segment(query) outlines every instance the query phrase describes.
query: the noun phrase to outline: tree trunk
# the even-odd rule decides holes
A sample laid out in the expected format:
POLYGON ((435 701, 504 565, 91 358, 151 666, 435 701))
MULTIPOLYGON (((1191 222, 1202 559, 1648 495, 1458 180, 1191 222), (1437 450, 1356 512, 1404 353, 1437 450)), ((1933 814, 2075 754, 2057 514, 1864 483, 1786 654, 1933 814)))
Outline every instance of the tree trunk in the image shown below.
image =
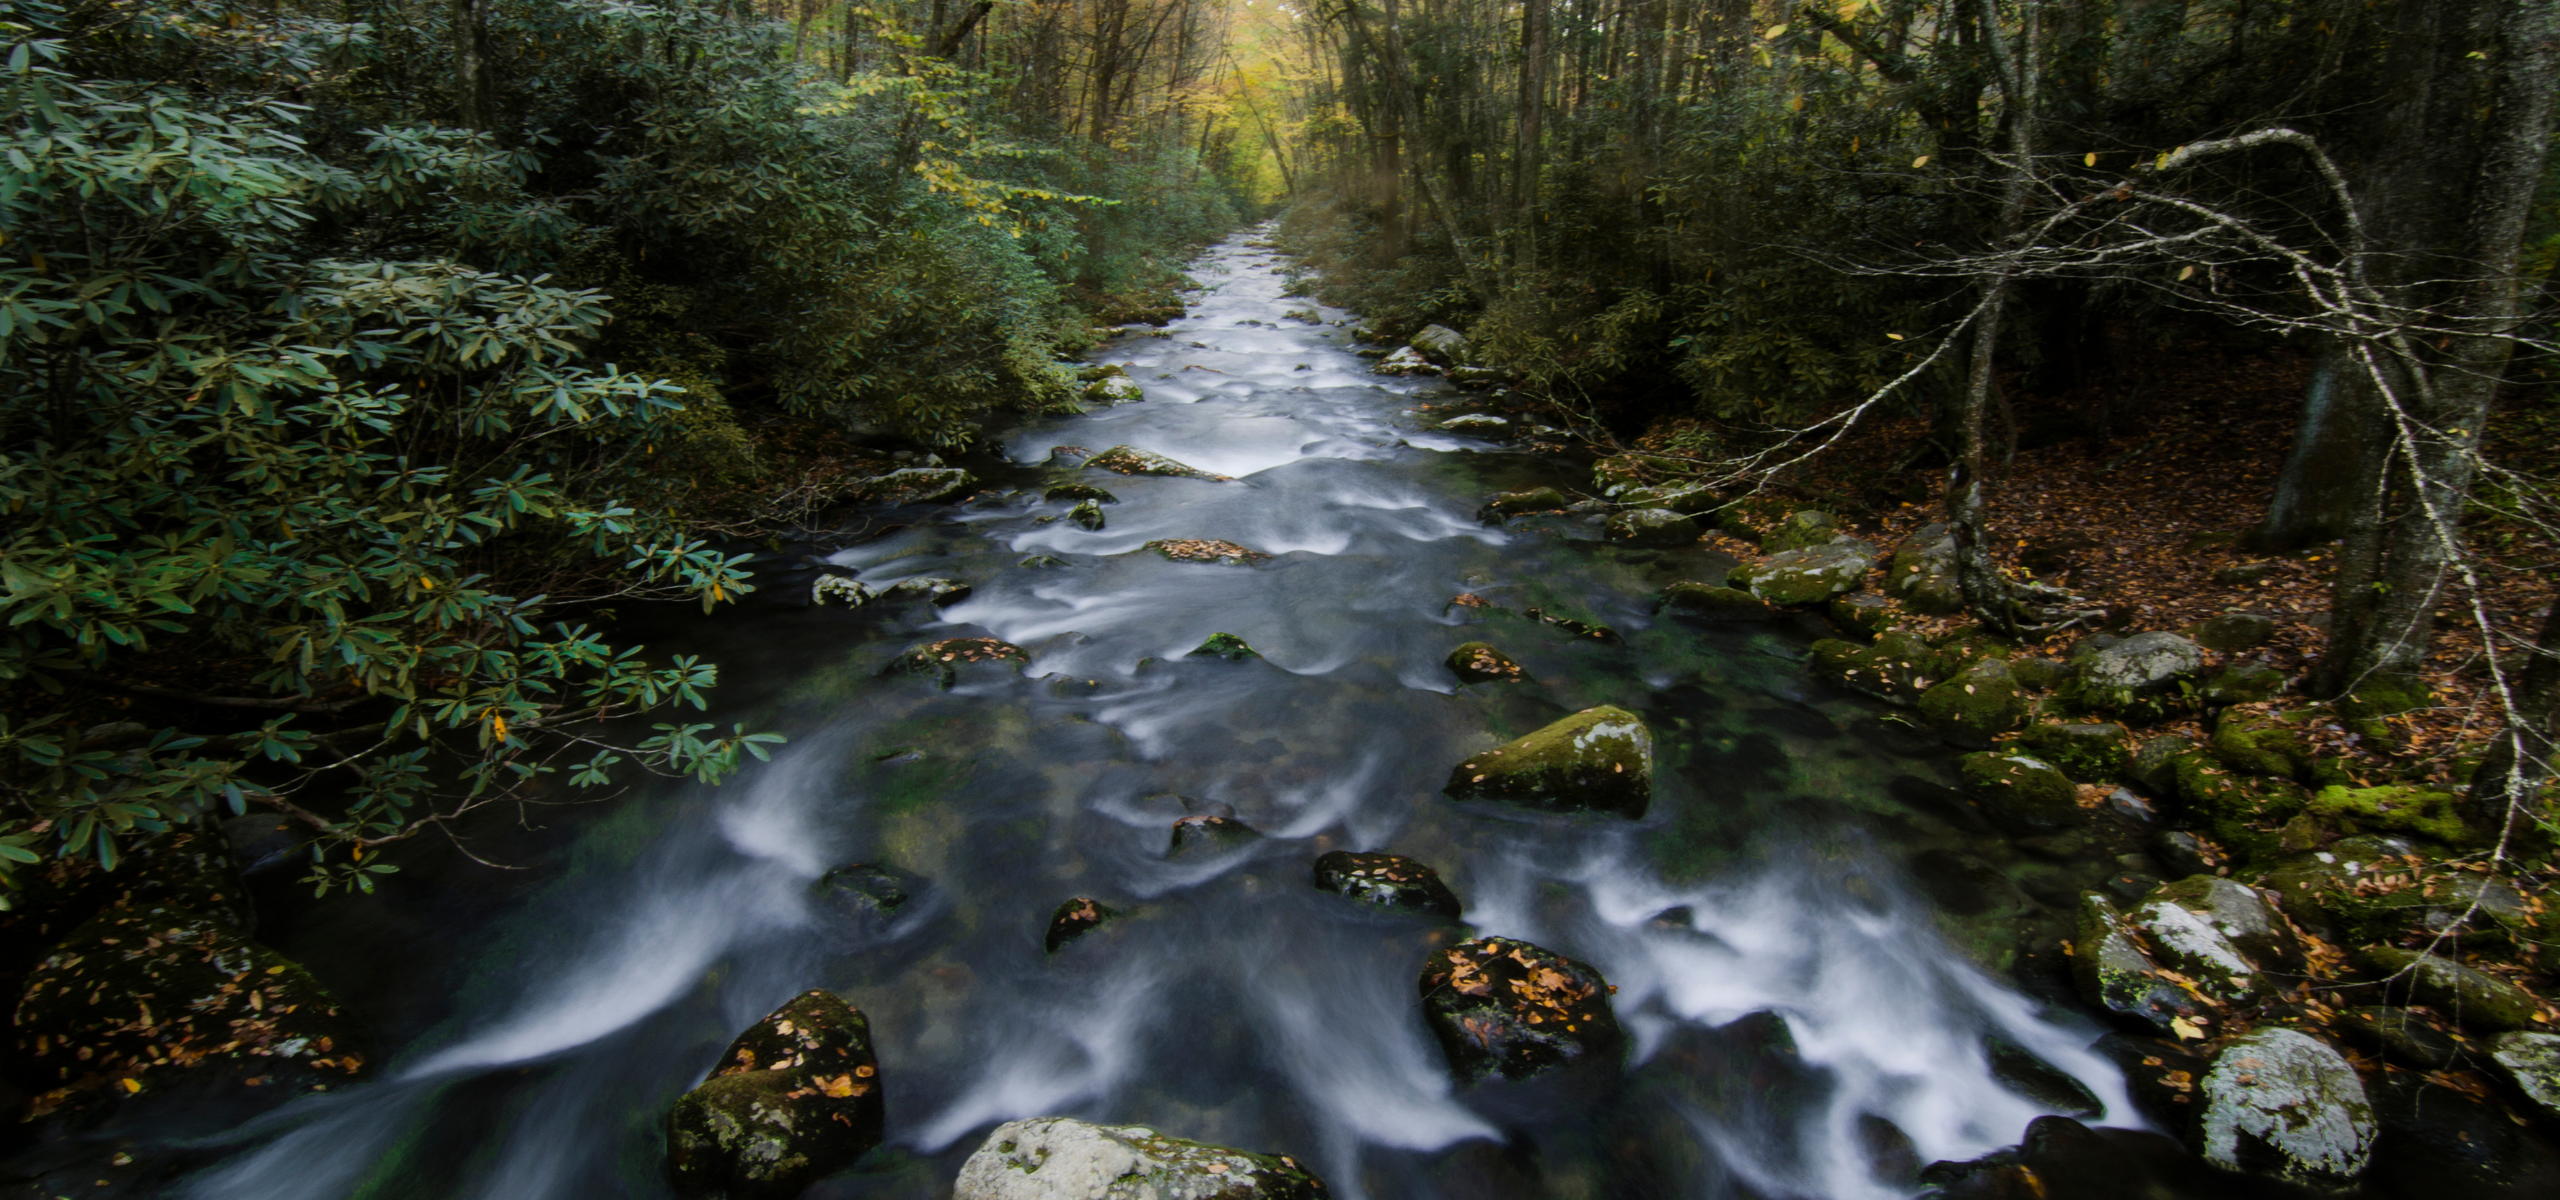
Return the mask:
POLYGON ((2555 597, 2531 650, 2531 660, 2513 694, 2514 717, 2472 775, 2467 807, 2474 825, 2504 829, 2509 838, 2525 832, 2539 815, 2532 804, 2545 782, 2554 777, 2554 755, 2560 748, 2553 736, 2553 717, 2560 712, 2560 597, 2555 597))
POLYGON ((2296 432, 2264 520, 2250 537, 2252 547, 2276 553, 2349 536, 2354 529, 2374 527, 2379 519, 2373 495, 2359 488, 2366 481, 2380 478, 2390 444, 2368 381, 2361 376, 2344 348, 2332 340, 2322 347, 2306 394, 2296 432))
POLYGON ((482 13, 477 0, 452 0, 450 11, 450 34, 454 59, 454 97, 459 125, 475 130, 487 130, 490 124, 487 75, 482 13))

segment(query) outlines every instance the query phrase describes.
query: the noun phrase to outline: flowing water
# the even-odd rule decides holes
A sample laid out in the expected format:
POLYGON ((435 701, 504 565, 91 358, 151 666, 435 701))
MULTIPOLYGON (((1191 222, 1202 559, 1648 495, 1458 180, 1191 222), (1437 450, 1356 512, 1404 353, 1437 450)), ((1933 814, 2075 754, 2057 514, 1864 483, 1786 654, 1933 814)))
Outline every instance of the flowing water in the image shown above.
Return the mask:
POLYGON ((277 935, 321 970, 361 957, 358 1003, 390 1026, 380 1075, 213 1138, 231 1151, 190 1185, 195 1198, 660 1196, 660 1120, 736 1033, 803 988, 837 989, 870 1014, 888 1097, 889 1143, 813 1196, 944 1196, 960 1162, 998 1121, 1067 1113, 1300 1158, 1347 1197, 1865 1197, 1909 1194, 1912 1163, 1971 1157, 2014 1141, 2041 1108, 1993 1079, 1985 1039, 2005 1036, 2085 1083, 2121 1125, 2139 1123, 2087 1026, 1968 964, 1896 863, 1965 836, 1887 784, 1935 767, 1885 735, 1872 706, 1809 681, 1799 631, 1685 626, 1651 614, 1663 583, 1713 564, 1602 544, 1586 520, 1487 527, 1473 513, 1490 491, 1565 480, 1554 462, 1428 428, 1446 385, 1370 375, 1340 327, 1291 321, 1276 256, 1237 240, 1194 266, 1205 288, 1168 336, 1125 338, 1101 354, 1143 383, 1147 401, 1013 428, 979 471, 987 490, 835 555, 868 583, 947 575, 975 585, 962 604, 735 612, 682 635, 725 665, 722 716, 790 734, 776 760, 721 788, 682 787, 554 816, 538 874, 445 865, 447 904, 388 928, 387 905, 277 935), (1436 867, 1464 900, 1466 924, 1586 960, 1608 976, 1631 1047, 1624 1074, 1455 1089, 1418 1009, 1416 975, 1449 930, 1313 889, 1309 863, 1329 848, 1402 852, 1436 867), (1657 795, 1644 819, 1551 816, 1453 803, 1437 794, 1454 762, 1573 711, 1606 702, 1640 712, 1657 733, 1657 795), (956 636, 997 636, 1031 651, 1028 669, 971 666, 949 687, 880 669, 910 645, 956 636), (914 898, 886 921, 855 918, 811 892, 822 871, 856 861, 902 871, 914 898), (1235 481, 1126 477, 1041 464, 1055 445, 1151 449, 1235 481), (1482 638, 1513 654, 1535 681, 1459 689, 1442 661, 1455 645, 1482 638), (1167 855, 1171 822, 1201 811, 1234 815, 1264 836, 1208 855, 1167 855), (1130 915, 1049 956, 1041 944, 1050 911, 1069 896, 1096 896, 1130 915), (1274 556, 1249 567, 1170 562, 1140 548, 1156 538, 1225 538, 1274 556), (1105 530, 1080 529, 1040 489, 1072 478, 1116 492, 1105 530), (1624 641, 1606 644, 1518 615, 1533 606, 1611 625, 1624 641), (1264 657, 1239 663, 1184 654, 1214 632, 1241 635, 1264 657), (1501 607, 1451 607, 1467 591, 1501 607))

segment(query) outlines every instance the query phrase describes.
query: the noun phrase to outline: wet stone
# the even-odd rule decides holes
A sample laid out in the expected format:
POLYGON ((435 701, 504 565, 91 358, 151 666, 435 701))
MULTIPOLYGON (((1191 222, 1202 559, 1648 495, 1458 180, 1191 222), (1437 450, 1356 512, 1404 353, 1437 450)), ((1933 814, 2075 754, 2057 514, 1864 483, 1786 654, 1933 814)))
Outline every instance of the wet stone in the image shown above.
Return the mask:
POLYGON ((1086 501, 1107 504, 1119 503, 1118 498, 1110 492, 1097 486, 1075 483, 1054 485, 1045 491, 1044 498, 1050 502, 1086 501))
POLYGON ((2518 1031, 2499 1034, 2490 1040, 2489 1057, 2501 1074, 2548 1117, 2560 1117, 2560 1034, 2518 1031))
POLYGON ((1411 858, 1385 853, 1361 853, 1335 850, 1318 858, 1313 867, 1313 881, 1318 888, 1365 903, 1456 920, 1463 911, 1459 900, 1431 868, 1411 858))
POLYGON ((1985 1041, 1992 1077, 2007 1089, 2051 1111, 2075 1118, 2097 1117, 2105 1108, 2085 1085, 2007 1037, 1995 1033, 1985 1041))
POLYGON ((2177 1021, 2192 1021, 2201 1011, 2200 1005, 2177 981, 2168 975, 2133 933, 2123 914, 2104 895, 2084 895, 2072 949, 2074 979, 2081 997, 2094 1007, 2154 1032, 2175 1032, 2177 1021))
POLYGON ((2343 1038, 2401 1064, 2423 1070, 2445 1070, 2457 1066, 2464 1058, 2464 1049, 2454 1036, 2425 1014, 2407 1008, 2372 1006, 2344 1010, 2330 1025, 2343 1038))
POLYGON ((1826 545, 1840 535, 1837 520, 1832 514, 1817 510, 1801 510, 1788 514, 1774 525, 1761 539, 1762 552, 1771 554, 1826 545))
POLYGON ((1169 856, 1178 857, 1188 854, 1214 852, 1247 844, 1259 838, 1259 833, 1243 822, 1232 817, 1216 815, 1194 815, 1181 818, 1173 823, 1169 856))
POLYGON ((2096 783, 2116 779, 2125 768, 2130 758, 2124 726, 2111 723, 2057 723, 2031 725, 2016 740, 2017 746, 2056 767, 2077 782, 2096 783))
POLYGON ((849 499, 862 503, 891 507, 943 499, 978 484, 976 478, 966 471, 954 468, 915 467, 901 469, 858 481, 847 493, 849 499))
POLYGON ((1995 818, 2013 826, 2032 829, 2057 829, 2077 821, 2082 815, 2077 803, 2077 790, 2066 775, 2041 760, 2025 754, 1985 751, 1966 755, 1959 763, 1959 775, 1966 790, 1977 798, 1995 818))
POLYGON ((2364 1170, 2378 1132, 2375 1116, 2354 1067, 2327 1043, 2292 1029, 2262 1028, 2233 1041, 2222 1050, 2200 1084, 2201 1136, 2205 1157, 2218 1166, 2323 1187, 2345 1186, 2364 1170))
POLYGON ((678 1100, 668 1119, 668 1168, 680 1192, 728 1200, 790 1200, 818 1179, 849 1167, 882 1139, 884 1106, 866 1018, 837 995, 811 990, 787 1003, 741 1035, 727 1049, 704 1082, 678 1100))
POLYGON ((1454 1076, 1465 1084, 1496 1074, 1518 1080, 1582 1059, 1614 1060, 1622 1045, 1622 1035, 1608 1001, 1610 987, 1594 968, 1539 947, 1507 938, 1484 936, 1433 953, 1419 980, 1426 1019, 1447 1055, 1454 1076))
POLYGON ((1609 705, 1583 711, 1456 765, 1443 791, 1456 800, 1494 800, 1554 811, 1596 811, 1641 818, 1650 801, 1653 760, 1651 731, 1633 714, 1609 705))
POLYGON ((877 589, 849 577, 837 575, 823 575, 812 583, 809 602, 816 607, 861 608, 879 596, 877 589))
POLYGON ((882 920, 892 916, 911 899, 908 881, 897 873, 871 864, 856 863, 830 869, 810 885, 812 900, 820 908, 850 919, 882 920))
POLYGON ((1143 549, 1157 554, 1171 561, 1210 563, 1225 565, 1245 565, 1268 560, 1270 556, 1235 543, 1210 539, 1163 539, 1144 543, 1143 549))
POLYGON ((968 598, 973 590, 969 584, 943 577, 921 577, 904 580, 889 587, 885 594, 901 598, 924 598, 938 608, 958 603, 968 598))
POLYGON ((1757 621, 1774 620, 1784 615, 1781 611, 1748 592, 1739 589, 1694 582, 1676 582, 1666 589, 1661 606, 1663 611, 1703 621, 1757 621))
POLYGON ((1687 515, 1666 508, 1627 510, 1611 516, 1604 527, 1605 534, 1610 540, 1638 546, 1677 546, 1697 541, 1699 531, 1696 522, 1687 515))
POLYGON ((1062 947, 1090 931, 1122 915, 1119 911, 1089 897, 1076 897, 1063 902, 1054 912, 1043 941, 1047 952, 1054 954, 1062 947))
POLYGON ((1220 632, 1213 634, 1188 653, 1185 657, 1215 657, 1230 662, 1239 662, 1263 657, 1258 652, 1241 638, 1232 634, 1220 632))
POLYGON ((1920 693, 1914 707, 1936 728, 1958 744, 1980 747, 1991 745, 1992 738, 2015 727, 2027 714, 2027 705, 2003 660, 1984 656, 1952 677, 1920 693))
POLYGON ((1824 545, 1778 553, 1756 563, 1737 566, 1727 581, 1732 586, 1746 590, 1771 603, 1783 605, 1813 604, 1858 588, 1877 557, 1874 546, 1859 539, 1844 536, 1824 545))
POLYGON ((1194 468, 1165 456, 1126 445, 1112 447, 1084 460, 1084 467, 1104 469, 1118 474, 1190 478, 1230 482, 1229 478, 1194 468))
POLYGON ((1479 519, 1489 524, 1498 524, 1505 518, 1533 513, 1561 511, 1573 502, 1555 487, 1542 487, 1520 492, 1497 494, 1479 510, 1479 519))
POLYGON ((1089 531, 1100 531, 1106 527, 1106 517, 1098 503, 1091 500, 1086 500, 1075 505, 1067 514, 1067 520, 1076 525, 1089 531))
POLYGON ((1324 1184, 1289 1157, 1259 1154, 1165 1136, 1147 1127, 1095 1125, 1067 1117, 1023 1119, 1000 1125, 962 1165, 955 1183, 954 1200, 1316 1200, 1329 1194, 1324 1184))
POLYGON ((2191 980, 2195 994, 2217 1004, 2238 1004, 2273 992, 2278 984, 2266 968, 2287 952, 2298 962, 2300 952, 2287 932, 2280 936, 2267 931, 2257 914, 2241 915, 2247 903, 2189 885, 2217 884, 2246 894, 2260 911, 2266 907, 2249 889, 2209 875, 2163 886, 2129 912, 2127 919, 2148 945, 2156 961, 2191 980), (2282 945, 2264 966, 2236 943, 2243 939, 2261 947, 2282 945))
POLYGON ((1030 569, 1050 569, 1063 568, 1071 565, 1064 560, 1052 555, 1040 554, 1027 557, 1018 563, 1019 567, 1030 569))
POLYGON ((1525 681, 1528 677, 1525 669, 1508 655, 1486 642, 1467 642, 1453 649, 1446 659, 1446 663, 1462 684, 1525 681))
POLYGON ((882 675, 909 675, 935 678, 947 689, 955 682, 959 668, 968 664, 994 662, 1028 663, 1029 655, 1019 647, 993 638, 957 638, 935 642, 912 648, 894 660, 882 671, 882 675))
POLYGON ((2377 976, 2386 977, 2385 991, 2396 997, 2404 996, 2429 1006, 2468 1027, 2490 1031, 2534 1031, 2540 1026, 2534 1019, 2541 1005, 2531 993, 2516 985, 2436 955, 2385 946, 2365 948, 2356 955, 2358 964, 2377 976))

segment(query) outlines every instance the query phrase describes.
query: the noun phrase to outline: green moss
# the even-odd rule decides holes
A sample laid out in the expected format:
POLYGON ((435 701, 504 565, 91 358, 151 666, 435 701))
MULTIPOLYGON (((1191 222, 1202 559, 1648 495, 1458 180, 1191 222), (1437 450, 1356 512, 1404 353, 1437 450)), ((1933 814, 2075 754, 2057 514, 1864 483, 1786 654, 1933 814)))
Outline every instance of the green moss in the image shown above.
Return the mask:
POLYGON ((1965 788, 1996 813, 2009 818, 2012 823, 2034 828, 2056 828, 2078 819, 2077 790, 2069 778, 2048 763, 2027 755, 1987 751, 1967 755, 1959 762, 1959 774, 1965 788))
POLYGON ((2390 785, 2370 788, 2324 787, 2310 802, 2310 809, 2322 815, 2344 819, 2366 829, 2409 832, 2449 844, 2462 841, 2466 832, 2455 810, 2456 799, 2452 793, 2410 785, 2390 785))
POLYGON ((1653 756, 1652 734, 1641 719, 1621 708, 1602 706, 1581 712, 1457 764, 1443 790, 1458 800, 1495 800, 1552 810, 1609 812, 1633 818, 1642 816, 1649 803, 1653 756))
POLYGON ((1229 633, 1220 632, 1213 634, 1189 653, 1187 657, 1207 656, 1219 658, 1231 662, 1239 662, 1263 657, 1258 652, 1241 638, 1229 633))
POLYGON ((1525 681, 1528 677, 1525 669, 1508 655, 1486 642, 1476 641, 1463 644, 1452 650, 1444 661, 1463 684, 1498 682, 1525 681))
POLYGON ((1921 693, 1915 705, 1934 725, 1982 742, 2015 728, 2026 712, 2026 705, 2002 660, 1986 657, 1953 677, 1921 693))
POLYGON ((2300 779, 2309 776, 2313 755, 2298 731, 2278 721, 2226 715, 2218 724, 2210 743, 2213 753, 2225 766, 2240 773, 2271 778, 2300 779))
POLYGON ((1664 611, 1709 621, 1773 619, 1781 615, 1775 608, 1746 591, 1694 582, 1678 582, 1667 587, 1662 603, 1664 611))
POLYGON ((2029 726, 2014 743, 2016 747, 2055 766, 2077 782, 2102 783, 2121 777, 2131 758, 2124 727, 2110 723, 2048 723, 2029 726))
POLYGON ((2279 828, 2305 809, 2306 792, 2290 782, 2240 775, 2206 752, 2192 751, 2178 755, 2172 762, 2178 795, 2185 801, 2191 818, 2217 841, 2248 859, 2268 858, 2280 853, 2279 828))
POLYGON ((2332 703, 2341 716, 2351 721, 2371 720, 2400 714, 2429 706, 2431 698, 2423 683, 2416 680, 2376 674, 2367 678, 2349 694, 2332 703))
POLYGON ((1871 647, 1833 639, 1818 640, 1811 648, 1811 665, 1816 672, 1857 690, 1899 703, 1911 704, 1926 690, 1953 672, 1937 652, 1915 634, 1897 630, 1880 635, 1871 647))
POLYGON ((1841 532, 1832 514, 1816 510, 1800 510, 1788 514, 1777 522, 1760 540, 1762 552, 1769 554, 1827 544, 1841 532))

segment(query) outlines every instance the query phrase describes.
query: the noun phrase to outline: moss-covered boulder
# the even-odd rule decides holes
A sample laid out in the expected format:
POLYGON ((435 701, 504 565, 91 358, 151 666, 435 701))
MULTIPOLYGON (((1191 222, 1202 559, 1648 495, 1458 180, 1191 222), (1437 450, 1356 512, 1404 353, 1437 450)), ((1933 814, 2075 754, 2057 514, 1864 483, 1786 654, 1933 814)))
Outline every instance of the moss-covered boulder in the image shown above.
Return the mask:
POLYGON ((2266 664, 2244 663, 2231 666, 2210 676, 2199 690, 2199 699, 2207 707, 2216 707, 2258 703, 2273 699, 2285 692, 2288 682, 2283 672, 2266 664))
POLYGON ((1824 611, 1831 621, 1844 628, 1867 634, 1881 633, 1896 622, 1899 615, 1888 600, 1872 593, 1856 592, 1833 597, 1824 611))
POLYGON ((1943 524, 1930 524, 1898 544, 1887 566, 1885 593, 1903 602, 1911 610, 1926 614, 1950 614, 1962 611, 1965 603, 1957 582, 1954 539, 1943 524))
POLYGON ((1229 816, 1201 814, 1179 818, 1172 826, 1169 855, 1173 857, 1214 853, 1247 845, 1259 839, 1260 833, 1241 821, 1229 816))
POLYGON ((2276 831, 2303 811, 2309 793, 2289 781, 2242 775, 2225 767, 2209 753, 2193 751, 2177 755, 2171 762, 2177 791, 2189 822, 2201 828, 2226 847, 2250 857, 2282 853, 2276 831))
POLYGON ((246 937, 230 916, 127 895, 74 928, 28 974, 14 1015, 18 1046, 27 1074, 57 1087, 31 1102, 30 1116, 101 1093, 118 1098, 163 1088, 214 1086, 298 1091, 356 1075, 366 1067, 358 1033, 327 989, 297 963, 246 937))
POLYGON ((1230 662, 1239 662, 1263 657, 1242 638, 1232 634, 1221 632, 1213 634, 1188 653, 1186 657, 1214 657, 1230 662))
MULTIPOLYGON (((2175 1033, 2179 1022, 2192 1022, 2203 1010, 2198 1001, 2154 960, 2121 911, 2103 894, 2083 894, 2071 955, 2075 984, 2085 1002, 2126 1022, 2160 1033, 2175 1033)), ((2195 1037, 2197 1030, 2190 1024, 2184 1034, 2195 1037)))
POLYGON ((809 600, 812 607, 824 607, 861 608, 879 597, 879 590, 847 575, 825 574, 812 582, 809 600))
POLYGON ((1454 1075, 1465 1084, 1496 1074, 1517 1080, 1578 1060, 1614 1060, 1624 1042, 1608 998, 1612 989, 1596 969, 1535 945, 1501 937, 1481 937, 1433 953, 1419 979, 1425 1019, 1443 1047, 1454 1075))
POLYGON ((1259 1154, 1170 1137, 1145 1127, 1099 1125, 1062 1117, 1017 1120, 998 1126, 962 1166, 955 1183, 954 1200, 1321 1200, 1330 1194, 1322 1182, 1289 1157, 1259 1154))
POLYGON ((1552 811, 1595 811, 1640 818, 1649 806, 1653 766, 1652 735, 1640 717, 1612 705, 1582 711, 1456 765, 1443 791, 1456 800, 1495 800, 1552 811))
POLYGON ((1097 486, 1076 483, 1054 485, 1045 491, 1044 498, 1051 502, 1088 501, 1104 504, 1119 503, 1118 498, 1110 492, 1097 486))
POLYGON ((2223 765, 2242 774, 2300 780, 2309 778, 2315 755, 2298 730, 2282 721, 2227 712, 2218 722, 2208 745, 2223 765))
POLYGON ((1636 546, 1681 546, 1696 541, 1700 532, 1696 523, 1690 516, 1669 509, 1654 508, 1623 511, 1609 517, 1604 528, 1605 535, 1610 540, 1636 546))
POLYGON ((1188 466, 1166 456, 1120 444, 1084 460, 1084 467, 1104 469, 1118 474, 1134 476, 1157 476, 1226 481, 1230 478, 1188 466))
POLYGON ((967 599, 974 593, 971 585, 948 577, 930 576, 905 579, 887 587, 881 594, 897 599, 924 599, 938 608, 947 607, 967 599))
POLYGON ((2560 1118, 2560 1034, 2537 1032, 2511 1032, 2498 1035, 2490 1040, 2489 1057, 2500 1073, 2548 1118, 2560 1118))
POLYGON ((1086 500, 1074 505, 1067 514, 1067 520, 1088 531, 1101 531, 1106 527, 1107 519, 1098 501, 1086 500))
POLYGON ((2030 725, 2014 742, 2015 747, 2056 767, 2078 783, 2102 783, 2122 777, 2131 757, 2124 726, 2100 722, 2096 723, 2050 723, 2030 725))
POLYGON ((1751 621, 1772 620, 1784 615, 1781 611, 1748 592, 1733 588, 1684 581, 1671 584, 1666 590, 1661 603, 1662 611, 1702 621, 1751 621))
POLYGON ((1506 518, 1534 513, 1561 511, 1574 502, 1555 487, 1542 487, 1519 492, 1497 494, 1479 510, 1479 519, 1489 524, 1498 524, 1506 518))
POLYGON ((837 996, 811 990, 787 1003, 736 1038, 703 1083, 679 1099, 668 1119, 668 1168, 680 1192, 729 1200, 789 1200, 818 1179, 849 1167, 882 1139, 884 1107, 866 1017, 837 996))
POLYGON ((1727 582, 1773 604, 1790 605, 1814 604, 1858 588, 1877 557, 1875 547, 1860 539, 1843 536, 1825 545, 1779 553, 1755 563, 1737 565, 1727 582))
POLYGON ((1813 671, 1858 691, 1898 704, 1912 705, 1923 692, 1952 673, 1952 669, 1926 641, 1909 631, 1892 630, 1878 636, 1873 645, 1865 646, 1835 639, 1817 640, 1809 649, 1813 671))
POLYGON ((2207 913, 2200 913, 2155 892, 2127 913, 2128 922, 2142 938, 2154 960, 2190 981, 2192 991, 2201 998, 2220 1005, 2243 1004, 2275 992, 2278 981, 2232 943, 2207 913))
POLYGON ((1763 553, 1771 554, 1826 545, 1841 534, 1837 520, 1831 513, 1816 510, 1799 510, 1786 514, 1764 533, 1760 540, 1763 553))
POLYGON ((2336 784, 2322 789, 2309 800, 2308 809, 2315 814, 2338 819, 2370 831, 2404 832, 2450 844, 2463 840, 2466 832, 2456 809, 2457 799, 2452 793, 2415 785, 2390 785, 2359 789, 2336 784))
POLYGON ((2534 1018, 2541 1008, 2538 998, 2524 988, 2437 955, 2387 946, 2374 946, 2357 952, 2357 965, 2383 979, 2385 993, 2427 1005, 2469 1028, 2487 1031, 2526 1031, 2542 1027, 2534 1018))
POLYGON ((946 689, 954 685, 959 669, 971 664, 994 663, 1028 664, 1029 656, 1021 647, 993 638, 954 638, 912 647, 882 670, 882 675, 907 675, 934 678, 946 689))
POLYGON ((1315 887, 1364 903, 1430 915, 1452 921, 1459 919, 1462 910, 1459 900, 1433 869, 1415 860, 1389 853, 1360 853, 1336 850, 1319 857, 1312 868, 1315 887))
POLYGON ((1694 516, 1711 512, 1723 502, 1718 493, 1703 484, 1676 482, 1652 487, 1637 488, 1625 492, 1615 498, 1617 502, 1631 508, 1659 508, 1694 516))
POLYGON ((2226 1044, 2199 1085, 2201 1143, 2206 1159, 2223 1168, 2272 1176, 2298 1184, 2322 1187, 2346 1187, 2365 1169, 2380 1129, 2355 1068, 2329 1044, 2294 1029, 2262 1028, 2226 1044))
POLYGON ((1091 897, 1074 897, 1060 904, 1053 914, 1045 934, 1044 943, 1046 951, 1052 954, 1084 934, 1121 916, 1119 911, 1091 897))
POLYGON ((1603 497, 1616 499, 1628 492, 1649 485, 1661 474, 1638 455, 1619 455, 1598 460, 1593 465, 1592 486, 1603 497))
POLYGON ((2245 959, 2265 971, 2287 974, 2300 972, 2306 964, 2305 951, 2288 921, 2268 894, 2223 876, 2199 874, 2162 884, 2146 897, 2142 908, 2173 903, 2209 925, 2245 959))
POLYGON ((2245 650, 2262 645, 2272 637, 2275 629, 2275 621, 2266 615, 2247 612, 2230 612, 2199 622, 2187 631, 2187 636, 2205 649, 2226 652, 2245 650))
POLYGON ((2123 777, 2156 797, 2173 800, 2179 796, 2177 774, 2178 758, 2195 750, 2196 742, 2184 736, 2172 734, 2145 739, 2135 749, 2124 769, 2123 777))
POLYGON ((1973 663, 1949 679, 1922 692, 1915 706, 1939 730, 1972 745, 1988 745, 1992 738, 2016 728, 2029 709, 2003 659, 1985 657, 1973 663))
POLYGON ((1084 385, 1078 394, 1085 403, 1107 406, 1141 402, 1147 399, 1140 384, 1124 374, 1097 379, 1084 385))
POLYGON ((2021 753, 1985 751, 1966 755, 1959 763, 1959 775, 1964 787, 1996 818, 2011 826, 2039 830, 2058 829, 2077 822, 2083 815, 2077 803, 2077 788, 2066 775, 2044 761, 2021 753))
POLYGON ((2157 720, 2193 707, 2194 678, 2203 666, 2202 650, 2192 641, 2173 633, 2155 631, 2136 635, 2085 655, 2075 655, 2075 677, 2060 691, 2065 702, 2083 711, 2103 713, 2130 720, 2157 720))
POLYGON ((860 503, 887 506, 897 506, 939 500, 977 485, 977 479, 968 472, 955 468, 916 467, 897 470, 858 481, 847 490, 847 498, 860 503))
POLYGON ((1463 684, 1525 681, 1528 677, 1524 668, 1507 654, 1485 642, 1467 642, 1452 650, 1446 659, 1446 664, 1463 684))

